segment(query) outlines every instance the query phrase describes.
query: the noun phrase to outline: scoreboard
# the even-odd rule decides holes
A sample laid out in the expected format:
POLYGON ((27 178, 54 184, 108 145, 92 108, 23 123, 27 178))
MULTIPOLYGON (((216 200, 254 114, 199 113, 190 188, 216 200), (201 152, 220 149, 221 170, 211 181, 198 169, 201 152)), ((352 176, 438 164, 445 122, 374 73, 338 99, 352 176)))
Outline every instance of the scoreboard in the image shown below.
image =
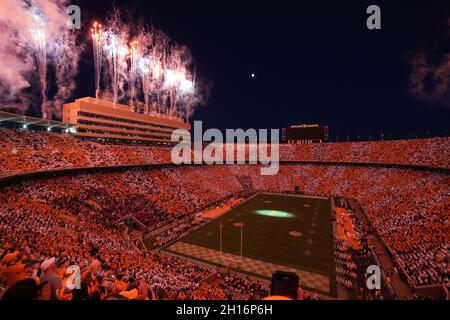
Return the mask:
POLYGON ((312 125, 294 125, 287 128, 282 128, 282 141, 289 143, 317 143, 324 142, 328 140, 328 126, 312 125))

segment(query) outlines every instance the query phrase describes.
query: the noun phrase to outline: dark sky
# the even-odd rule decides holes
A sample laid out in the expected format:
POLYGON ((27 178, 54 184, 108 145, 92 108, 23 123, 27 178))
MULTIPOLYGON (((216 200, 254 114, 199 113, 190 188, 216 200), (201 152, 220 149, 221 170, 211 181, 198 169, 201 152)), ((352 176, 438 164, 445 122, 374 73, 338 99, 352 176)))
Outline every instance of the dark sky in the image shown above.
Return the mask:
MULTIPOLYGON (((430 52, 437 49, 450 53, 450 1, 309 1, 193 1, 137 1, 81 0, 73 2, 81 6, 83 24, 89 26, 94 19, 103 20, 113 4, 165 31, 172 39, 188 46, 192 52, 198 73, 214 84, 207 105, 197 110, 192 119, 204 121, 204 127, 231 128, 277 128, 300 123, 316 123, 330 126, 332 140, 338 134, 342 136, 349 132, 353 138, 358 130, 363 138, 371 129, 373 134, 381 130, 396 137, 407 136, 412 133, 445 134, 449 128, 450 102, 413 98, 408 92, 408 85, 412 70, 408 57, 415 52, 430 52), (382 30, 369 31, 366 27, 366 7, 371 4, 380 5, 382 13, 382 30), (257 74, 254 79, 250 77, 251 72, 257 74)), ((89 49, 84 58, 76 96, 94 95, 92 57, 89 49)))

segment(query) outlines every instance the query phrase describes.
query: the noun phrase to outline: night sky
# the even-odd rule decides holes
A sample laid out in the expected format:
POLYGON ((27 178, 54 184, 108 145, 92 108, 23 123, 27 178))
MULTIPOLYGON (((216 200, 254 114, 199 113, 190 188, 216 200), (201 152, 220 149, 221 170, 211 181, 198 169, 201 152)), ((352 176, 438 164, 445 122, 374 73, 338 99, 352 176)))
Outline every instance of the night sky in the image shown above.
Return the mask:
MULTIPOLYGON (((382 130, 387 138, 401 137, 424 136, 427 131, 432 135, 448 134, 450 114, 450 100, 449 89, 440 97, 434 97, 432 80, 425 81, 424 91, 429 92, 422 98, 412 95, 408 88, 414 69, 410 58, 419 52, 427 54, 427 64, 438 67, 446 53, 450 53, 450 1, 312 1, 308 3, 301 1, 244 1, 153 1, 137 1, 81 0, 72 2, 81 6, 83 28, 87 31, 94 19, 102 21, 114 3, 120 8, 166 32, 172 39, 189 47, 193 55, 198 74, 213 85, 207 104, 196 111, 192 119, 204 121, 204 128, 278 128, 301 123, 329 125, 332 141, 339 135, 341 140, 349 133, 351 139, 356 139, 357 132, 365 140, 370 129, 373 137, 382 130), (366 28, 366 7, 374 3, 381 7, 383 29, 371 31, 366 28)), ((94 95, 92 57, 90 42, 81 62, 81 72, 74 98, 94 95)), ((446 75, 450 86, 450 64, 446 75)))

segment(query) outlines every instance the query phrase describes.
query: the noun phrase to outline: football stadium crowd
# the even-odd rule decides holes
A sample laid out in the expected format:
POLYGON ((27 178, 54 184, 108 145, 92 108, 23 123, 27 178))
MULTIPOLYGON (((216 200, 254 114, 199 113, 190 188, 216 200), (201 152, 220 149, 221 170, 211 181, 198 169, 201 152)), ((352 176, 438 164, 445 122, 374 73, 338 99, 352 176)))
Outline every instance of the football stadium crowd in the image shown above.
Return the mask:
MULTIPOLYGON (((67 259, 85 267, 89 267, 91 247, 98 248, 97 256, 115 272, 123 272, 127 278, 137 279, 142 276, 141 269, 132 263, 138 263, 140 250, 124 239, 126 233, 121 231, 119 222, 122 217, 136 212, 153 216, 146 223, 157 221, 193 210, 207 203, 240 191, 243 187, 237 177, 246 175, 251 181, 251 188, 255 191, 290 191, 296 185, 307 194, 316 194, 353 197, 358 200, 371 220, 374 228, 385 240, 390 248, 397 263, 406 270, 412 284, 419 285, 445 282, 449 280, 448 251, 450 228, 448 224, 449 202, 446 187, 449 181, 445 174, 403 169, 312 165, 284 165, 277 176, 258 176, 258 166, 242 165, 238 166, 212 166, 135 170, 115 173, 71 175, 25 182, 5 187, 0 199, 1 226, 3 236, 0 242, 8 257, 18 251, 18 257, 12 261, 40 261, 45 257, 54 257, 67 259), (153 206, 141 208, 146 201, 133 202, 145 197, 153 206), (112 252, 124 252, 118 256, 112 252), (22 257, 28 250, 29 256, 22 257)), ((170 280, 170 272, 163 277, 153 274, 144 276, 150 283, 158 285, 169 292, 178 292, 173 286, 181 290, 190 289, 195 280, 207 275, 207 271, 184 262, 179 262, 181 270, 187 269, 184 282, 179 279, 178 270, 173 270, 175 282, 170 280)), ((166 257, 155 255, 151 263, 164 266, 166 257)))
POLYGON ((439 167, 446 168, 450 168, 450 137, 445 138, 418 139, 412 140, 396 140, 353 142, 325 143, 303 144, 297 144, 286 146, 280 148, 280 158, 284 160, 307 161, 341 162, 364 163, 402 164, 439 167))
MULTIPOLYGON (((171 257, 139 247, 130 237, 123 220, 131 215, 149 227, 169 219, 203 208, 209 204, 242 192, 292 192, 295 188, 305 194, 352 198, 356 199, 371 222, 371 230, 384 240, 398 268, 411 286, 418 286, 443 283, 449 288, 450 204, 448 194, 449 176, 444 172, 388 167, 306 164, 281 164, 278 175, 262 177, 259 165, 168 166, 107 172, 59 174, 50 178, 34 178, 2 186, 0 200, 0 286, 6 289, 3 299, 15 298, 28 292, 34 299, 228 299, 237 292, 241 298, 251 299, 263 296, 268 290, 260 283, 237 274, 224 276, 217 287, 204 280, 216 272, 181 258, 171 257), (74 264, 82 268, 81 290, 68 290, 65 285, 68 281, 67 267, 74 264)), ((87 167, 124 164, 165 163, 170 161, 170 149, 146 146, 121 146, 78 140, 63 135, 23 130, 0 129, 0 174, 71 167, 87 167)), ((282 159, 304 161, 329 161, 416 164, 449 168, 449 138, 421 140, 282 146, 282 159)), ((358 257, 349 249, 360 246, 367 251, 364 230, 359 227, 351 213, 341 212, 339 223, 344 232, 335 242, 340 285, 348 289, 354 288, 358 257)))
MULTIPOLYGON (((4 282, 4 287, 11 289, 5 293, 6 297, 18 298, 14 291, 24 293, 19 289, 23 284, 20 280, 37 279, 42 285, 49 284, 50 298, 57 299, 177 299, 182 297, 186 299, 210 299, 227 298, 226 292, 200 282, 203 278, 211 274, 210 270, 180 259, 146 251, 135 246, 126 233, 126 227, 109 219, 102 219, 88 211, 78 211, 79 208, 63 209, 41 201, 62 185, 48 192, 34 193, 33 198, 6 199, 12 193, 2 194, 0 214, 1 244, 2 252, 0 266, 0 277, 4 282), (82 291, 86 290, 81 298, 78 290, 68 291, 65 286, 69 276, 66 272, 68 265, 78 265, 82 271, 82 291)), ((39 295, 44 288, 36 286, 35 291, 39 295)))
MULTIPOLYGON (((0 176, 30 171, 64 168, 127 165, 136 165, 162 163, 167 164, 171 163, 171 148, 159 146, 129 145, 124 144, 120 145, 76 139, 69 135, 23 129, 16 129, 0 128, 0 176)), ((428 139, 333 143, 280 145, 280 161, 310 161, 372 163, 418 165, 450 168, 450 137, 428 139)))
POLYGON ((109 166, 135 164, 170 163, 170 153, 166 147, 145 146, 118 145, 103 143, 97 143, 92 141, 76 139, 69 135, 40 131, 35 131, 24 129, 16 129, 0 128, 0 176, 15 173, 63 168, 109 166))
POLYGON ((373 255, 373 251, 374 247, 371 243, 370 234, 366 232, 365 227, 361 220, 357 218, 355 211, 348 202, 343 198, 334 198, 339 200, 335 200, 335 211, 337 230, 334 241, 335 249, 336 277, 336 282, 348 290, 357 288, 356 294, 362 299, 382 299, 386 297, 390 299, 391 295, 385 287, 380 290, 368 290, 365 284, 366 281, 365 276, 367 266, 373 265, 377 265, 373 255))

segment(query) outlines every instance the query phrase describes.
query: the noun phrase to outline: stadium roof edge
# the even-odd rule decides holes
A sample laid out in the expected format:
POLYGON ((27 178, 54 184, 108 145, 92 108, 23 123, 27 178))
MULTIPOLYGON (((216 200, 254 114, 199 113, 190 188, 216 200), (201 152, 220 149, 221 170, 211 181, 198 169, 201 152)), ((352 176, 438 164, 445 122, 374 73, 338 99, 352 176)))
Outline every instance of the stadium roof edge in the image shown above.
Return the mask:
POLYGON ((33 125, 40 126, 48 128, 55 128, 66 129, 71 126, 60 121, 41 119, 43 118, 32 117, 8 112, 0 111, 0 123, 5 122, 16 123, 24 125, 33 125))

